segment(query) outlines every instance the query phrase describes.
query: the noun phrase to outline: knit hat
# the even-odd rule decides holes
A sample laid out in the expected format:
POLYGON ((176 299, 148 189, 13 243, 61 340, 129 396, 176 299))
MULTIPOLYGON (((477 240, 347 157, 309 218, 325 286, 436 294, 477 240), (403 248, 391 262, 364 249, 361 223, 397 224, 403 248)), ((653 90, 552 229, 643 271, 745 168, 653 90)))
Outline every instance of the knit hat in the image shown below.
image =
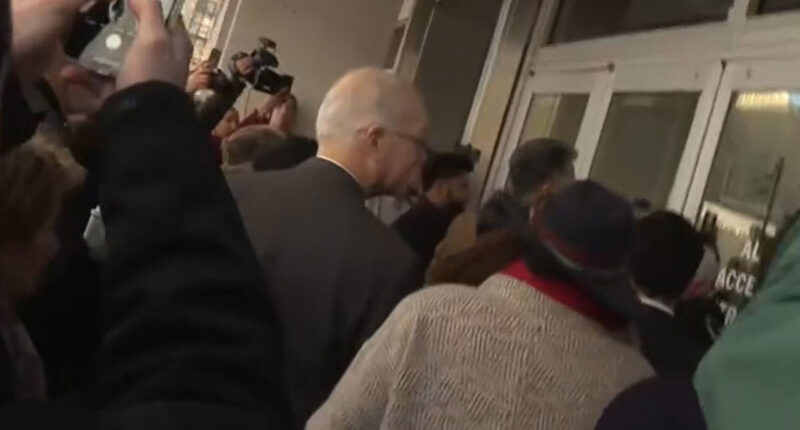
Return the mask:
POLYGON ((537 210, 532 221, 535 233, 542 245, 568 269, 571 277, 597 301, 627 320, 636 321, 642 318, 642 309, 631 283, 628 269, 635 242, 635 228, 633 207, 629 201, 609 191, 593 181, 579 181, 567 187, 557 194, 544 206, 537 210))
POLYGON ((593 275, 602 275, 615 276, 624 273, 628 266, 635 240, 635 229, 633 208, 629 201, 609 191, 602 186, 592 181, 579 181, 567 187, 560 192, 542 208, 537 211, 533 221, 534 228, 543 244, 570 269, 593 275))

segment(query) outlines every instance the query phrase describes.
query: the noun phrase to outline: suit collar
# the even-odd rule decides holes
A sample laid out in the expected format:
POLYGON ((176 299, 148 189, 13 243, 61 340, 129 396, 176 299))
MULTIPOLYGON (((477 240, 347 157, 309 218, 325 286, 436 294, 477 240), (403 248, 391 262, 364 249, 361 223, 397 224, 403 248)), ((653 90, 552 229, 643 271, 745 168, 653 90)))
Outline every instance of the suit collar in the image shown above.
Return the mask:
POLYGON ((337 166, 346 172, 354 181, 358 182, 355 176, 352 172, 339 162, 331 158, 325 156, 319 155, 318 154, 317 158, 331 163, 337 166))
POLYGON ((327 177, 322 181, 335 183, 344 186, 362 201, 366 200, 366 194, 360 184, 356 181, 355 177, 352 173, 339 163, 326 157, 320 157, 318 156, 305 162, 301 167, 314 171, 318 174, 327 177))

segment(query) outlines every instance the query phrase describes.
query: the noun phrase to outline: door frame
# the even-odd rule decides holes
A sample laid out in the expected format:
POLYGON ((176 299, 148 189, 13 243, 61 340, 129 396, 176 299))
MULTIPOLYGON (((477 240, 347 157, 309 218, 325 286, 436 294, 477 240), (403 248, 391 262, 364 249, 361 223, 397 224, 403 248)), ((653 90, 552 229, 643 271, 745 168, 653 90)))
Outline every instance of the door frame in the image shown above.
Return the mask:
POLYGON ((727 63, 718 90, 704 140, 682 212, 688 219, 695 220, 700 216, 703 197, 733 98, 735 93, 741 91, 762 91, 800 89, 800 56, 792 58, 772 59, 749 59, 735 60, 727 63))
POLYGON ((500 146, 497 160, 494 164, 484 196, 485 201, 497 190, 505 187, 509 168, 508 163, 514 150, 518 145, 535 95, 588 94, 589 99, 575 144, 578 155, 575 165, 576 178, 584 179, 589 176, 614 94, 636 92, 651 93, 684 91, 700 93, 685 147, 674 180, 668 200, 667 209, 683 211, 687 198, 687 193, 693 181, 703 145, 705 135, 723 72, 722 62, 710 60, 692 61, 667 61, 614 64, 600 64, 577 70, 561 70, 545 69, 533 73, 525 83, 519 106, 510 125, 508 137, 500 146))
MULTIPOLYGON (((610 101, 615 94, 634 93, 656 94, 661 93, 687 92, 700 93, 682 154, 667 201, 667 209, 681 212, 685 205, 687 192, 691 186, 711 114, 723 71, 722 62, 711 60, 697 60, 695 61, 669 61, 626 63, 615 67, 613 86, 610 97, 610 101)), ((602 134, 601 130, 594 145, 598 145, 602 134)))

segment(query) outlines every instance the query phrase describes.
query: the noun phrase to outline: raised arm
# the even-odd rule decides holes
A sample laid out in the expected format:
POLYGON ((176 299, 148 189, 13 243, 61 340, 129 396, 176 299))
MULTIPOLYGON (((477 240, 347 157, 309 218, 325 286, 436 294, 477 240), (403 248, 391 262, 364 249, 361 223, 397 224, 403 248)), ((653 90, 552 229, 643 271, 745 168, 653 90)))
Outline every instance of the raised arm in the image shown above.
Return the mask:
POLYGON ((98 406, 125 407, 157 402, 191 403, 239 408, 260 414, 276 429, 285 424, 280 353, 275 320, 254 254, 233 200, 194 113, 192 103, 169 70, 161 70, 166 78, 142 79, 136 76, 156 72, 174 59, 172 48, 185 49, 183 42, 165 33, 158 9, 143 10, 154 5, 151 0, 141 0, 137 3, 141 32, 116 83, 125 89, 108 99, 97 118, 104 145, 100 199, 107 234, 108 254, 101 305, 104 313, 104 340, 97 362, 94 398, 98 406), (137 50, 156 50, 147 55, 137 50))

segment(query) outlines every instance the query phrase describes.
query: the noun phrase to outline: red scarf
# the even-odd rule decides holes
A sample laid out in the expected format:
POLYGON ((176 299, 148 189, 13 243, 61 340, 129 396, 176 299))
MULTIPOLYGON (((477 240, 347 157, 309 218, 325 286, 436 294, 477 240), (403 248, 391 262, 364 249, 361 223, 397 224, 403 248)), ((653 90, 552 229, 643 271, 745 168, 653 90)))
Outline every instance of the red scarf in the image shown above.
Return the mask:
POLYGON ((598 302, 582 289, 574 285, 542 277, 532 273, 528 268, 523 259, 514 262, 504 270, 503 274, 525 283, 545 295, 575 312, 602 325, 609 330, 617 330, 625 326, 625 319, 598 302))

